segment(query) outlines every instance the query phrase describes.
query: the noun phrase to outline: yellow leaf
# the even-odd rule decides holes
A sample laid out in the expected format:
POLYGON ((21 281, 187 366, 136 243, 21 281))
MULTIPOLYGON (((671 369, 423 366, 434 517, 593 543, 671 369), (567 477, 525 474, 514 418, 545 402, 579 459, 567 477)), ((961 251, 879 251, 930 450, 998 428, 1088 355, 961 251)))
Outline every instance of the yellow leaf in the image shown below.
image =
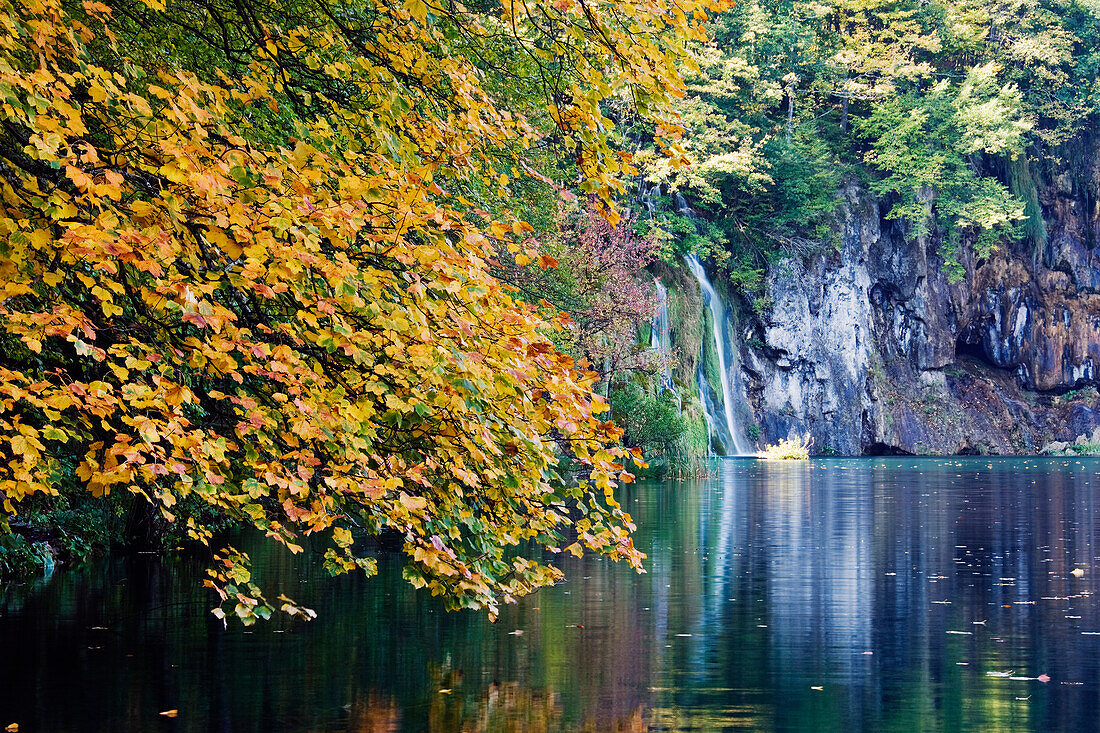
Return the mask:
POLYGON ((20 434, 11 439, 10 444, 11 451, 16 455, 25 455, 28 451, 28 446, 26 438, 20 434))
POLYGON ((352 541, 352 537, 351 532, 344 528, 340 527, 333 527, 333 539, 336 544, 341 547, 347 547, 351 545, 352 541))
POLYGON ((141 218, 147 218, 152 216, 156 210, 151 204, 145 201, 136 200, 131 203, 131 211, 134 216, 141 218))
POLYGON ((409 12, 412 17, 422 23, 426 22, 428 9, 423 0, 405 0, 404 5, 405 9, 409 12))

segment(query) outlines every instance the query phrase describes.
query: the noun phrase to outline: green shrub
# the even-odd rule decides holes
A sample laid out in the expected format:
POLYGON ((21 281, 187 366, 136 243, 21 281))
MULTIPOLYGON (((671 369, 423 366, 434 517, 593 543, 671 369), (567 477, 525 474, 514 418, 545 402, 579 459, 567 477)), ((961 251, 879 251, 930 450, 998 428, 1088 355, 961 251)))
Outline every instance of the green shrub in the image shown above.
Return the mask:
POLYGON ((45 568, 52 567, 54 560, 49 548, 45 543, 30 540, 18 533, 0 534, 0 576, 5 578, 30 576, 45 568))
POLYGON ((706 457, 708 441, 705 424, 681 409, 680 401, 675 392, 666 389, 656 396, 632 381, 616 385, 611 394, 611 417, 624 432, 623 441, 628 446, 641 448, 652 468, 651 474, 662 474, 672 470, 678 472, 685 466, 693 465, 706 457))

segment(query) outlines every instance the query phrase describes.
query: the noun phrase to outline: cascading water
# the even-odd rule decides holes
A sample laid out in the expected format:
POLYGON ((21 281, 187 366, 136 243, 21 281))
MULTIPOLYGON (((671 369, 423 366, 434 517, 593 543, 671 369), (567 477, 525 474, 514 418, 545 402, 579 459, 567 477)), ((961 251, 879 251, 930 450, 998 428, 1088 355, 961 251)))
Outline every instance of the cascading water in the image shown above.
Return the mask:
POLYGON ((721 414, 717 411, 705 378, 701 359, 697 377, 709 427, 713 432, 717 427, 721 442, 729 455, 746 455, 751 453, 744 438, 734 411, 734 395, 739 393, 732 381, 728 365, 733 359, 726 333, 726 318, 725 309, 719 295, 712 286, 698 257, 692 253, 684 256, 688 267, 698 282, 711 314, 714 345, 718 360, 722 396, 721 414), (724 431, 718 426, 724 426, 724 431))
POLYGON ((708 432, 708 442, 712 445, 717 444, 723 447, 722 454, 729 454, 730 450, 726 446, 736 445, 730 435, 719 398, 716 397, 705 376, 702 366, 697 369, 696 379, 708 432))
POLYGON ((689 218, 695 218, 695 211, 688 205, 686 199, 680 191, 676 191, 674 194, 674 199, 677 213, 687 216, 689 218))
POLYGON ((643 184, 639 184, 639 189, 641 193, 639 197, 641 202, 646 208, 652 220, 657 208, 657 200, 661 195, 661 185, 657 184, 651 188, 646 189, 643 184))
POLYGON ((661 389, 672 389, 671 369, 669 361, 671 350, 671 343, 667 291, 659 279, 654 279, 658 302, 658 309, 654 316, 651 333, 651 348, 657 351, 661 366, 661 389))

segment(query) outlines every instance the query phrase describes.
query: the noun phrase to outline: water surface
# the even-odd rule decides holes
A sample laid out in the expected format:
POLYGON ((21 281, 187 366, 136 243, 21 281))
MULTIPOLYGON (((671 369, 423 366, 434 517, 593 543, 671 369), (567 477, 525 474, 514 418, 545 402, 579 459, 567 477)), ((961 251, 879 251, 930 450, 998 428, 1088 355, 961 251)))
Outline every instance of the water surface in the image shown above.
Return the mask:
POLYGON ((253 550, 263 582, 318 610, 319 621, 224 628, 206 611, 212 602, 200 588, 202 564, 144 559, 103 562, 4 590, 0 602, 0 727, 18 721, 21 731, 571 731, 575 730, 1078 731, 1097 730, 1100 710, 1100 551, 1100 462, 1089 459, 843 459, 781 464, 726 460, 714 480, 637 485, 621 496, 639 524, 636 542, 649 556, 645 576, 597 558, 561 559, 569 580, 506 609, 496 625, 473 613, 451 614, 401 581, 398 568, 383 560, 381 577, 328 579, 314 563, 260 546, 253 550))

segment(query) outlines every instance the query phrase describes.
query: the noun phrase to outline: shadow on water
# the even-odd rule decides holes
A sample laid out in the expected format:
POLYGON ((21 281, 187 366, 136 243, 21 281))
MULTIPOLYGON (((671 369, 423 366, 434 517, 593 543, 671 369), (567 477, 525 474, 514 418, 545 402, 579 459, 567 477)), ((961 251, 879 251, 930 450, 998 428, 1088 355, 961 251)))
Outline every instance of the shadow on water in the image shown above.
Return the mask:
POLYGON ((0 598, 0 727, 18 721, 21 731, 433 731, 698 730, 915 731, 990 730, 1079 731, 1096 729, 1100 704, 1099 461, 880 458, 780 463, 724 461, 716 479, 631 487, 620 496, 639 524, 636 543, 650 556, 645 576, 596 558, 561 560, 569 581, 506 609, 495 626, 476 614, 449 614, 405 584, 390 557, 376 579, 326 578, 315 563, 260 544, 250 548, 264 582, 315 608, 321 617, 310 625, 278 621, 251 629, 223 628, 208 612, 198 563, 144 559, 105 562, 5 590, 0 598))

